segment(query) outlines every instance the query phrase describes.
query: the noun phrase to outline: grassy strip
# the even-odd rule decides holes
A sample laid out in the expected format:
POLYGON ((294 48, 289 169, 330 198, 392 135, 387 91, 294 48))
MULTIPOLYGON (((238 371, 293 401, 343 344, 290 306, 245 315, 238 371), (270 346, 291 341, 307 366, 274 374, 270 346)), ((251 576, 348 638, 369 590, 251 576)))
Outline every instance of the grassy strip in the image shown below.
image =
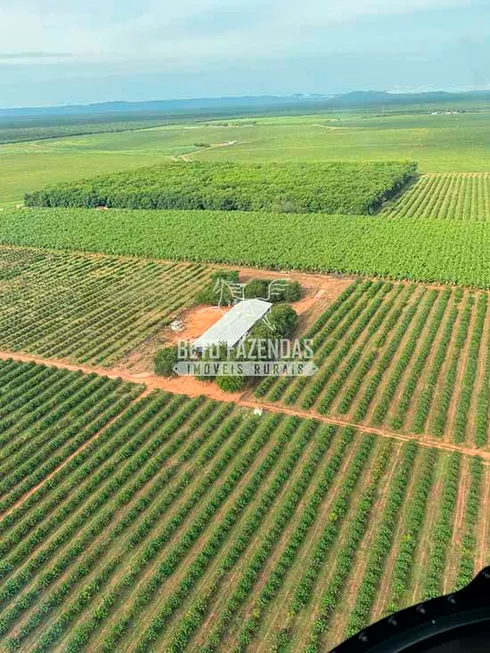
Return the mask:
POLYGON ((465 532, 463 536, 461 557, 456 586, 456 589, 460 589, 466 586, 473 580, 475 572, 475 554, 477 547, 476 526, 479 522, 484 475, 484 467, 482 459, 478 457, 474 457, 471 461, 471 481, 465 507, 465 532))
POLYGON ((322 650, 322 640, 329 627, 330 620, 337 608, 346 588, 346 583, 353 569, 353 565, 359 546, 367 531, 374 506, 379 496, 379 486, 388 466, 393 450, 393 445, 392 441, 386 441, 382 445, 370 475, 370 481, 359 500, 356 512, 349 527, 345 542, 336 559, 335 569, 327 587, 321 598, 321 606, 318 614, 315 619, 312 632, 305 650, 310 653, 322 650))
POLYGON ((466 362, 466 367, 462 383, 458 388, 459 394, 459 400, 455 417, 453 431, 455 442, 460 443, 464 442, 466 439, 468 423, 468 418, 478 371, 481 345, 487 313, 488 296, 486 293, 480 295, 477 306, 477 310, 476 317, 468 350, 468 354, 466 362))
POLYGON ((424 600, 439 597, 442 593, 443 588, 442 583, 447 561, 448 551, 453 535, 453 527, 459 487, 461 463, 461 454, 453 453, 448 458, 444 484, 444 488, 439 517, 432 535, 428 568, 426 569, 422 596, 424 600))
POLYGON ((402 458, 397 467, 397 473, 393 483, 389 490, 388 500, 380 526, 370 552, 365 574, 358 591, 356 601, 349 619, 346 631, 346 638, 351 637, 368 625, 371 617, 371 612, 385 569, 386 562, 393 544, 398 523, 415 462, 418 449, 416 443, 409 443, 403 446, 402 458))
POLYGON ((417 479, 415 495, 408 505, 407 518, 401 533, 400 543, 393 568, 391 595, 385 613, 392 613, 401 609, 403 599, 410 584, 414 569, 415 558, 427 512, 430 496, 434 483, 436 466, 439 453, 435 450, 429 450, 424 453, 424 460, 421 472, 417 479))

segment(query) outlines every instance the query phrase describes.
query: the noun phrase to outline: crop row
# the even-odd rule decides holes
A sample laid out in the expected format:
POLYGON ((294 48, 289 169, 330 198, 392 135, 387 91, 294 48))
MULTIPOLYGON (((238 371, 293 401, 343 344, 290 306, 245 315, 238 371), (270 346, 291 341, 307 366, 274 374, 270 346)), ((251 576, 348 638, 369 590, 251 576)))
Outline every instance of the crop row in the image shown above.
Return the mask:
POLYGON ((348 579, 353 567, 353 561, 368 528, 375 503, 378 497, 379 488, 393 452, 393 443, 388 441, 383 444, 374 464, 368 484, 364 489, 357 503, 357 509, 353 519, 349 526, 344 543, 338 552, 334 570, 325 590, 322 594, 320 600, 320 611, 316 614, 312 631, 307 646, 307 651, 316 651, 320 649, 322 636, 328 629, 331 617, 338 605, 345 590, 348 579))
POLYGON ((400 463, 397 466, 396 476, 390 489, 390 493, 375 541, 372 545, 367 562, 366 569, 357 594, 356 601, 351 613, 345 637, 350 637, 361 630, 369 624, 372 607, 378 594, 380 583, 383 577, 386 561, 393 545, 396 530, 399 520, 401 510, 412 474, 418 446, 414 443, 410 443, 405 446, 400 463))
MULTIPOLYGON (((198 596, 184 619, 180 623, 169 647, 169 651, 182 650, 187 644, 195 630, 206 614, 209 601, 219 590, 226 577, 237 563, 272 506, 275 499, 286 483, 303 453, 304 449, 314 435, 317 442, 314 450, 301 471, 300 477, 283 500, 284 504, 269 530, 267 537, 262 541, 258 551, 248 557, 247 566, 237 583, 237 587, 231 600, 238 603, 248 597, 258 572, 272 550, 282 530, 286 526, 330 443, 332 432, 328 432, 326 437, 315 434, 319 424, 311 421, 303 424, 299 440, 272 480, 267 490, 263 493, 259 504, 236 535, 217 572, 210 589, 206 590, 204 596, 198 596)), ((176 608, 180 606, 204 571, 206 566, 217 553, 224 536, 223 525, 220 525, 209 543, 204 546, 205 552, 198 557, 188 571, 177 591, 169 599, 156 618, 160 618, 157 629, 150 627, 147 636, 142 638, 138 650, 143 651, 152 637, 163 630, 164 622, 176 608)), ((231 515, 224 527, 231 528, 234 522, 231 515)), ((228 614, 233 615, 234 607, 228 614)), ((236 511, 232 514, 236 519, 236 511)))
POLYGON ((487 383, 490 372, 488 333, 490 326, 487 294, 456 288, 440 289, 366 281, 357 284, 333 303, 310 330, 314 337, 314 361, 319 369, 313 377, 267 379, 257 387, 256 396, 266 402, 281 402, 287 405, 298 405, 304 410, 337 417, 347 416, 351 423, 371 425, 452 440, 457 443, 472 442, 481 447, 487 446, 490 397, 487 383))
MULTIPOLYGON (((485 487, 484 461, 375 435, 275 412, 256 415, 236 405, 155 391, 131 402, 109 421, 96 414, 82 430, 85 443, 14 502, 0 520, 0 635, 5 651, 66 649, 69 653, 97 650, 241 651, 289 646, 290 650, 316 650, 333 647, 343 636, 369 624, 375 617, 441 591, 446 577, 449 591, 463 585, 473 575, 483 542, 479 519, 485 487)), ((414 305, 420 307, 419 319, 432 302, 431 292, 361 283, 351 292, 366 309, 382 300, 357 347, 390 342, 386 328, 394 315, 406 315, 414 305)), ((60 383, 42 367, 0 360, 0 377, 11 390, 2 410, 24 393, 33 401, 31 381, 60 383)), ((36 434, 25 465, 44 451, 46 470, 67 445, 45 449, 49 443, 17 406, 5 435, 14 430, 24 443, 29 432, 36 434)), ((73 373, 74 392, 68 416, 109 382, 73 373)), ((457 304, 451 296, 444 310, 446 293, 435 293, 431 315, 443 314, 436 341, 444 336, 444 322, 457 304)), ((5 457, 6 483, 18 476, 5 457)), ((425 359, 423 347, 417 347, 414 361, 425 359)), ((128 386, 127 397, 136 397, 141 389, 128 386)), ((12 489, 25 482, 18 478, 12 489)))
MULTIPOLYGON (((0 347, 6 350, 32 352, 47 358, 59 358, 68 357, 80 362, 111 364, 149 337, 154 336, 183 308, 193 301, 196 294, 209 277, 209 271, 201 265, 168 264, 136 260, 119 261, 108 257, 89 257, 78 254, 47 253, 34 262, 26 264, 20 274, 8 282, 1 290, 0 331, 0 347)), ((0 251, 0 265, 3 256, 8 257, 10 250, 3 247, 0 251)))
MULTIPOLYGON (((268 443, 278 423, 278 417, 272 416, 255 433, 258 421, 251 421, 244 426, 236 443, 240 449, 252 437, 251 445, 235 462, 225 479, 214 491, 211 496, 181 535, 179 539, 165 556, 159 561, 150 578, 142 583, 125 616, 120 619, 118 633, 119 638, 129 625, 154 598, 160 587, 173 572, 183 557, 191 550, 215 515, 219 507, 228 499, 259 453, 268 443)), ((95 609, 91 618, 74 632, 68 643, 70 652, 80 650, 86 643, 93 630, 108 613, 115 602, 115 598, 135 585, 143 571, 165 547, 172 534, 182 526, 191 509, 200 502, 204 494, 220 473, 226 460, 221 460, 196 488, 187 501, 168 523, 162 525, 157 533, 136 556, 125 575, 95 609)), ((258 490, 266 472, 271 471, 266 460, 252 478, 246 489, 254 494, 258 490)), ((50 646, 53 636, 59 631, 56 626, 46 633, 46 641, 50 646)), ((228 453, 236 454, 236 446, 228 453)))
POLYGON ((431 538, 428 569, 424 581, 423 595, 424 599, 436 598, 442 594, 443 584, 443 579, 449 547, 453 533, 453 528, 457 502, 461 464, 461 457, 460 453, 453 453, 448 459, 446 473, 438 517, 432 532, 431 538))
MULTIPOLYGON (((165 429, 165 440, 174 430, 175 432, 190 413, 195 415, 185 430, 160 452, 152 456, 151 460, 131 482, 128 487, 124 487, 120 478, 119 483, 121 490, 115 501, 105 505, 106 509, 99 521, 103 526, 108 524, 115 514, 127 505, 131 506, 122 519, 114 524, 108 536, 97 549, 72 571, 68 579, 50 596, 46 597, 25 625, 15 640, 16 648, 20 643, 20 635, 24 636, 56 607, 70 591, 74 583, 78 582, 89 573, 100 557, 116 539, 121 537, 134 522, 145 516, 147 511, 152 512, 145 517, 147 533, 151 522, 162 517, 178 494, 186 487, 192 476, 189 472, 184 472, 167 495, 158 498, 162 491, 175 477, 187 458, 198 450, 219 427, 226 428, 222 422, 232 408, 227 404, 214 415, 216 407, 212 402, 205 404, 201 410, 196 410, 195 402, 190 402, 183 409, 179 416, 171 421, 165 429), (165 474, 157 474, 163 464, 176 454, 191 435, 195 438, 174 464, 167 469, 165 474), (142 488, 146 490, 135 503, 131 503, 133 499, 142 488)), ((34 586, 12 608, 5 612, 1 621, 0 632, 4 633, 9 623, 39 597, 40 593, 55 581, 56 577, 65 571, 72 559, 69 551, 57 559, 52 568, 45 568, 34 586)), ((85 548, 98 533, 93 527, 85 535, 80 537, 74 550, 75 555, 85 548)), ((134 468, 128 464, 129 470, 134 476, 134 468)), ((155 443, 151 449, 155 451, 155 443)))
POLYGON ((401 528, 400 541, 393 567, 390 596, 386 606, 386 613, 396 612, 401 608, 402 602, 405 598, 413 576, 417 549, 423 529, 429 505, 430 494, 433 488, 437 458, 437 450, 429 450, 424 453, 424 458, 421 469, 417 478, 417 484, 414 490, 414 494, 408 503, 406 517, 401 528))
POLYGON ((490 219, 490 175, 486 173, 446 173, 444 174, 424 176, 397 201, 393 205, 386 209, 385 214, 393 217, 425 219, 430 218, 445 220, 474 221, 486 221, 490 219))
POLYGON ((458 284, 486 289, 490 288, 490 272, 486 253, 490 236, 490 221, 483 222, 395 217, 383 215, 369 216, 219 211, 147 211, 115 210, 99 212, 88 209, 34 208, 24 210, 21 217, 15 209, 5 209, 0 224, 0 244, 63 250, 93 252, 202 263, 222 263, 276 269, 343 273, 431 283, 458 284))
MULTIPOLYGON (((332 484, 349 447, 352 442, 352 431, 344 433, 334 453, 325 467, 320 480, 302 513, 300 521, 295 527, 286 547, 272 571, 252 610, 253 616, 247 619, 239 635, 239 641, 249 644, 260 624, 261 618, 266 608, 276 595, 283 583, 286 575, 294 561, 298 551, 317 516, 319 506, 332 484)), ((315 467, 311 464, 304 470, 304 474, 294 485, 286 503, 275 521, 275 527, 268 534, 242 578, 241 582, 228 600, 222 612, 207 637, 203 650, 208 651, 216 650, 227 626, 235 616, 237 609, 249 599, 257 577, 287 524, 291 519, 311 479, 311 471, 315 467)), ((328 427, 324 432, 323 441, 319 437, 319 446, 324 448, 329 444, 335 427, 328 427)))
MULTIPOLYGON (((59 604, 61 599, 74 584, 93 570, 102 554, 132 527, 134 530, 128 541, 128 547, 133 548, 147 537, 158 522, 168 511, 192 479, 192 472, 185 471, 176 478, 179 471, 192 454, 196 454, 211 436, 216 437, 214 444, 231 436, 239 422, 235 420, 223 422, 223 418, 231 411, 228 405, 224 411, 220 410, 217 416, 207 423, 205 414, 201 412, 189 425, 182 434, 156 455, 152 456, 138 476, 125 488, 120 474, 118 481, 119 493, 110 507, 98 520, 102 527, 106 526, 116 513, 126 505, 131 506, 123 518, 114 525, 109 535, 90 557, 86 559, 73 571, 69 581, 63 584, 61 596, 58 588, 45 603, 39 607, 37 616, 29 620, 22 630, 23 636, 39 625, 39 614, 45 618, 47 612, 59 604), (158 473, 167 460, 174 456, 191 435, 198 436, 164 473, 158 473), (136 504, 131 504, 132 499, 143 487, 146 491, 136 504), (198 432, 198 423, 205 424, 202 433, 198 432), (170 481, 174 481, 173 486, 167 488, 170 481)), ((166 440, 190 414, 195 414, 195 402, 187 402, 176 423, 174 417, 161 434, 166 440)), ((116 556, 115 560, 108 560, 102 573, 104 577, 117 566, 121 566, 121 558, 116 556)), ((44 574, 45 578, 50 578, 50 583, 54 581, 53 570, 57 575, 64 570, 59 559, 51 570, 44 574)), ((206 448, 201 455, 202 461, 211 459, 216 447, 206 448)), ((125 477, 131 479, 135 472, 130 460, 126 467, 125 477)), ((93 527, 87 533, 92 540, 97 534, 93 527)), ((17 606, 25 609, 25 594, 17 606)), ((77 546, 85 547, 89 543, 78 540, 77 546)), ((41 578, 39 583, 40 587, 46 587, 46 581, 41 578)), ((30 599, 34 598, 32 590, 28 595, 30 599)), ((70 557, 65 554, 64 559, 69 561, 70 557)), ((145 451, 147 457, 152 452, 145 451)), ((15 646, 20 641, 16 637, 15 646)))
POLYGON ((462 548, 457 580, 457 588, 460 589, 468 584, 472 581, 475 574, 475 562, 477 547, 477 532, 476 530, 481 510, 481 504, 482 494, 485 490, 484 486, 485 470, 483 462, 479 457, 474 457, 471 462, 469 486, 468 494, 466 501, 464 515, 464 526, 465 530, 462 540, 462 548))
MULTIPOLYGON (((375 284, 370 280, 360 283, 355 281, 352 290, 344 292, 332 306, 319 319, 305 337, 312 339, 312 348, 316 352, 315 363, 320 366, 337 347, 339 343, 369 304, 371 299, 380 291, 383 286, 381 282, 375 284)), ((256 395, 261 397, 269 391, 268 399, 273 401, 281 398, 286 391, 285 404, 290 405, 296 403, 304 389, 308 387, 308 379, 302 378, 297 379, 286 377, 273 385, 276 379, 266 379, 258 388, 256 395)), ((315 398, 305 398, 304 403, 311 406, 315 398)), ((314 395, 314 388, 310 390, 314 395)), ((315 377, 315 383, 319 382, 315 377)), ((384 292, 388 289, 386 285, 384 292)))

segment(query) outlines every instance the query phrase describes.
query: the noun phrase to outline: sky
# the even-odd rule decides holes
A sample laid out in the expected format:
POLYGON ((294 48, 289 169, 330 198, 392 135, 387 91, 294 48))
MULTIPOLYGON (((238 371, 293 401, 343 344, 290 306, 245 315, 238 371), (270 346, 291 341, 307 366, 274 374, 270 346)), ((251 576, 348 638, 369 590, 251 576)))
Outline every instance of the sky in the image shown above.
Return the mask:
POLYGON ((68 0, 0 0, 0 107, 41 106, 90 103, 119 100, 133 101, 252 95, 284 95, 296 93, 338 94, 354 90, 418 91, 423 90, 465 90, 490 88, 490 0, 68 0))

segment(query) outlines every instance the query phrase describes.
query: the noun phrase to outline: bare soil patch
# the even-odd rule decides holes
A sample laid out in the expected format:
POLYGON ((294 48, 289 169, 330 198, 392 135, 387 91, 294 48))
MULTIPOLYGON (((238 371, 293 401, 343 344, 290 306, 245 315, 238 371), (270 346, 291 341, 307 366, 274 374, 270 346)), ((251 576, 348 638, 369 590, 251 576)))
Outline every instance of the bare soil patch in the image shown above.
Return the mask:
POLYGON ((229 307, 223 307, 198 305, 184 311, 179 316, 178 320, 182 322, 183 326, 183 331, 172 331, 170 328, 165 331, 165 339, 166 343, 174 343, 180 340, 187 340, 191 341, 196 339, 222 318, 229 309, 229 307))
MULTIPOLYGON (((219 320, 230 308, 198 304, 185 309, 176 316, 176 320, 182 323, 182 331, 173 331, 170 325, 162 329, 157 335, 147 339, 117 364, 115 369, 119 370, 123 373, 128 370, 132 374, 149 373, 153 374, 153 358, 158 349, 178 342, 182 340, 193 341, 199 337, 219 320)), ((352 283, 352 279, 346 278, 340 278, 330 275, 320 275, 294 274, 237 268, 240 272, 240 282, 245 283, 253 279, 274 279, 278 278, 300 282, 304 294, 300 300, 291 304, 299 316, 298 334, 304 333, 320 316, 331 302, 335 301, 340 294, 352 283)), ((184 387, 198 387, 197 385, 191 386, 189 382, 183 381, 183 389, 174 392, 187 392, 184 387)), ((224 270, 229 266, 223 266, 224 270)))

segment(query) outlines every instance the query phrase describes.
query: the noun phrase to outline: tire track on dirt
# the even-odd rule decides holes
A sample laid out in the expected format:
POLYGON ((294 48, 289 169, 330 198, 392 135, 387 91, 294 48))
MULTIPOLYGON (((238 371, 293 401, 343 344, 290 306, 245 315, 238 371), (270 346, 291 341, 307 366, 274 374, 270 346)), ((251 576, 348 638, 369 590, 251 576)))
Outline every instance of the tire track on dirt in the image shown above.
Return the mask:
POLYGON ((458 452, 468 456, 479 456, 490 465, 490 452, 475 448, 459 445, 444 441, 424 439, 414 434, 403 434, 384 428, 358 424, 348 420, 319 414, 313 411, 305 410, 277 405, 244 398, 245 393, 227 393, 219 389, 215 384, 206 382, 198 382, 192 379, 193 383, 187 387, 185 381, 180 377, 167 379, 163 377, 158 377, 150 373, 134 374, 122 370, 75 364, 53 359, 45 359, 39 356, 0 351, 0 360, 6 360, 10 359, 22 362, 31 362, 86 373, 96 373, 107 378, 118 379, 140 385, 145 385, 148 391, 157 389, 177 394, 184 394, 190 396, 204 396, 218 401, 233 402, 238 406, 252 410, 261 410, 269 412, 295 416, 306 419, 314 419, 326 424, 331 424, 342 427, 352 427, 359 431, 404 442, 414 441, 421 446, 448 452, 458 452))

